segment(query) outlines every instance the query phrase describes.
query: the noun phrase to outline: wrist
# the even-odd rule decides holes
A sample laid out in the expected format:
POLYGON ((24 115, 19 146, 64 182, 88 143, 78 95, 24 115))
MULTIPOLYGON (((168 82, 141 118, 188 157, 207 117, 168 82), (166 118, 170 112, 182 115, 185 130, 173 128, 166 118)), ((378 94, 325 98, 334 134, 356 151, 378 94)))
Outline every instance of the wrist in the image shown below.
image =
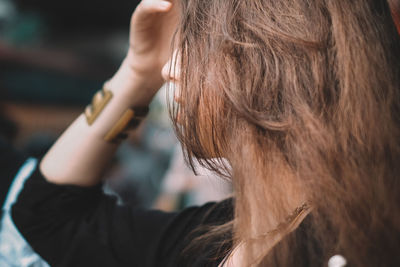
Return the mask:
POLYGON ((105 88, 110 91, 115 95, 121 95, 132 106, 148 106, 153 98, 164 82, 159 71, 147 72, 140 72, 136 70, 129 64, 129 60, 126 58, 121 65, 119 69, 111 79, 105 83, 105 88))

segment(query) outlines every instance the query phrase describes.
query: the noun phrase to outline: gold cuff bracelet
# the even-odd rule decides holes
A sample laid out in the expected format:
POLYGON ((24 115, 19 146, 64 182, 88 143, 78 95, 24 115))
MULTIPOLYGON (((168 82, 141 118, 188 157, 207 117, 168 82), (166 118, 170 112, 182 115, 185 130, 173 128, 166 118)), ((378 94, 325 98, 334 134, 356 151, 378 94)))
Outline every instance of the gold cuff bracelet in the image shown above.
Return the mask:
MULTIPOLYGON (((104 138, 105 141, 113 143, 117 143, 127 138, 129 131, 135 129, 140 123, 148 113, 149 109, 148 107, 136 107, 134 108, 130 108, 122 114, 121 118, 119 119, 106 135, 104 138)), ((92 125, 112 98, 113 96, 112 92, 109 91, 104 88, 94 95, 91 105, 87 106, 85 110, 85 116, 88 124, 92 125)))
POLYGON ((112 98, 113 96, 112 92, 107 90, 104 87, 103 89, 98 91, 93 97, 91 105, 87 106, 85 110, 85 114, 87 122, 91 126, 112 98))
POLYGON ((145 117, 148 113, 149 109, 148 107, 138 107, 134 108, 131 108, 124 112, 120 119, 116 123, 106 135, 104 139, 105 141, 113 143, 117 143, 127 138, 129 131, 136 129, 140 123, 145 117))

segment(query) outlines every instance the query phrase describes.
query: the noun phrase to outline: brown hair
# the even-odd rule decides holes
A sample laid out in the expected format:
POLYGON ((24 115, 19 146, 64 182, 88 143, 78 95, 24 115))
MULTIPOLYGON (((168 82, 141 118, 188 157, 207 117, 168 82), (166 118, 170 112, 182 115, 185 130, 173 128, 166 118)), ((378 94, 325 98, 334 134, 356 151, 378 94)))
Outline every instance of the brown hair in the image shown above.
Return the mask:
POLYGON ((400 42, 386 0, 295 0, 291 1, 273 0, 181 0, 182 16, 178 43, 181 65, 179 98, 183 101, 172 108, 177 134, 184 146, 190 164, 195 157, 205 166, 233 180, 236 201, 233 225, 235 244, 245 244, 244 266, 256 265, 287 266, 317 266, 336 253, 343 254, 352 266, 400 266, 400 169, 400 80, 400 42), (302 241, 290 234, 289 225, 285 220, 293 211, 292 201, 304 199, 312 208, 309 231, 319 248, 306 250, 306 255, 297 252, 302 241), (268 233, 277 233, 287 237, 277 240, 277 246, 266 245, 268 233), (220 158, 226 158, 232 166, 231 170, 224 166, 220 158))

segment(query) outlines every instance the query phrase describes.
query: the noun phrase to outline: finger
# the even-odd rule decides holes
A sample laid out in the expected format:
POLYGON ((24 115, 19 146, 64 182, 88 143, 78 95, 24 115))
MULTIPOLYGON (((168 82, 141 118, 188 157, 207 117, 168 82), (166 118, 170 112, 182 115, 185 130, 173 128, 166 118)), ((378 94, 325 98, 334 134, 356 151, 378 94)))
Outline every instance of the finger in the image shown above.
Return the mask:
POLYGON ((144 13, 150 13, 165 12, 170 10, 172 6, 172 4, 170 1, 160 0, 143 0, 140 4, 141 11, 144 13))

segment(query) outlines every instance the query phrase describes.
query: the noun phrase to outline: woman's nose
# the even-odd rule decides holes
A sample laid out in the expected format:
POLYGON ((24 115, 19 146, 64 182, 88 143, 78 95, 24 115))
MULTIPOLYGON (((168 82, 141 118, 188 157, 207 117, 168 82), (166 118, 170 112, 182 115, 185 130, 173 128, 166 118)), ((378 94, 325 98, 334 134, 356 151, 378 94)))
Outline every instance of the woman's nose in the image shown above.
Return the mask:
POLYGON ((178 51, 174 51, 173 55, 163 67, 161 73, 161 74, 163 78, 166 82, 175 82, 179 81, 179 75, 180 69, 178 57, 177 52, 178 51))
POLYGON ((163 79, 167 82, 171 81, 170 72, 169 72, 171 64, 171 60, 169 60, 163 67, 161 73, 163 79))

